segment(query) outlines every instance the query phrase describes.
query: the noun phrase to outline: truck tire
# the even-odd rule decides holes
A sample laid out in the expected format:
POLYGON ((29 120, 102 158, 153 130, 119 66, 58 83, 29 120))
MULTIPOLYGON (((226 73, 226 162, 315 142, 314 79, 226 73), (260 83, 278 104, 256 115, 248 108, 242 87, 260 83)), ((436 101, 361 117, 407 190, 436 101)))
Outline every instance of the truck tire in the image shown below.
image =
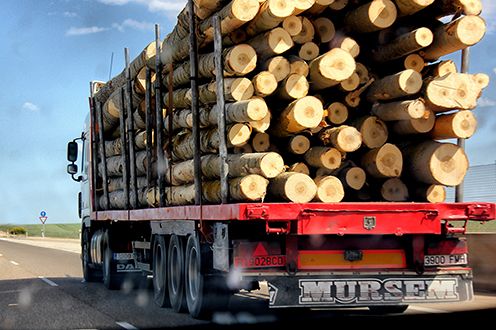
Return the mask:
POLYGON ((165 238, 163 235, 157 235, 154 241, 153 248, 153 284, 154 300, 156 304, 160 307, 165 307, 169 305, 169 300, 167 286, 167 248, 165 238))
POLYGON ((111 247, 110 240, 110 235, 108 229, 103 236, 103 282, 106 288, 112 290, 117 290, 121 288, 123 280, 123 277, 118 274, 115 269, 115 264, 112 257, 113 255, 113 251, 111 247))
POLYGON ((202 246, 199 241, 197 235, 190 235, 187 241, 186 247, 185 270, 185 293, 188 310, 191 316, 195 318, 206 318, 210 316, 212 312, 224 309, 227 305, 229 300, 229 294, 224 277, 219 275, 217 276, 211 274, 213 270, 211 264, 212 257, 209 247, 202 246))
POLYGON ((89 228, 83 227, 82 231, 81 244, 81 257, 82 263, 83 277, 86 282, 102 282, 102 270, 93 268, 91 264, 90 250, 91 242, 91 234, 89 228))
POLYGON ((167 258, 167 286, 171 308, 176 312, 182 312, 186 311, 186 305, 184 291, 184 264, 185 260, 184 255, 184 245, 180 237, 176 235, 172 235, 170 239, 167 258))
POLYGON ((404 312, 408 309, 409 305, 398 305, 394 306, 370 306, 368 307, 371 312, 375 314, 381 314, 379 315, 388 314, 400 314, 404 312))

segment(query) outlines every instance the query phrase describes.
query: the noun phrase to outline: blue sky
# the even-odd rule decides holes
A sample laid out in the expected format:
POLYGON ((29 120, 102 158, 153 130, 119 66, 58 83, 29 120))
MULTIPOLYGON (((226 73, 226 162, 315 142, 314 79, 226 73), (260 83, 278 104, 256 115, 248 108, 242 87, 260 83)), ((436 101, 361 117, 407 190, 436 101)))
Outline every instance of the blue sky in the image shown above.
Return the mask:
MULTIPOLYGON (((89 80, 108 80, 110 57, 114 53, 113 76, 123 69, 123 48, 129 47, 133 58, 154 38, 153 23, 161 24, 163 35, 172 29, 177 14, 184 5, 184 0, 2 0, 0 8, 0 72, 2 76, 0 80, 0 223, 37 223, 39 214, 42 209, 48 213, 48 222, 77 222, 77 193, 80 187, 66 175, 66 142, 80 135, 87 112, 89 80)), ((485 7, 484 16, 488 23, 488 33, 482 42, 473 48, 470 72, 485 72, 491 76, 492 81, 480 101, 480 107, 476 111, 480 124, 479 132, 467 142, 467 152, 473 165, 493 163, 496 159, 496 51, 496 4, 490 0, 483 0, 485 7)))

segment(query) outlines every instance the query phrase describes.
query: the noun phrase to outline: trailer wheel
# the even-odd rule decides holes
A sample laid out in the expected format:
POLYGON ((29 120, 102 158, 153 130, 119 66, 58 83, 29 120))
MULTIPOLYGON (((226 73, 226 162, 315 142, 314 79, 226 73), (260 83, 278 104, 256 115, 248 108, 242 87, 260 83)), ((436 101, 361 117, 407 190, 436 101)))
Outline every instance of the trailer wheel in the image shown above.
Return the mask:
POLYGON ((91 259, 90 254, 91 237, 89 228, 83 227, 82 233, 81 246, 81 257, 82 263, 83 277, 86 282, 98 282, 102 281, 102 274, 101 270, 93 268, 90 264, 91 259))
POLYGON ((408 309, 409 305, 398 305, 396 306, 370 306, 368 307, 371 312, 375 314, 400 314, 404 312, 408 309))
POLYGON ((225 277, 208 274, 212 272, 212 268, 209 264, 210 259, 207 253, 211 253, 208 247, 203 246, 203 250, 197 235, 191 235, 188 239, 186 247, 185 278, 185 293, 188 309, 191 316, 195 318, 204 318, 210 316, 211 312, 224 309, 227 305, 229 298, 229 292, 225 283, 225 277))
POLYGON ((186 310, 186 305, 184 297, 184 264, 185 260, 184 255, 184 247, 181 238, 176 235, 172 235, 170 240, 167 261, 167 287, 169 295, 170 305, 175 312, 182 312, 186 310))
POLYGON ((169 305, 169 301, 167 289, 167 250, 166 243, 165 239, 163 235, 158 235, 155 239, 153 247, 153 284, 154 300, 156 304, 160 307, 165 307, 169 305))
POLYGON ((112 257, 113 253, 112 249, 110 245, 110 235, 107 229, 103 237, 103 282, 106 288, 112 290, 116 290, 120 289, 123 281, 123 277, 118 274, 114 269, 114 264, 112 261, 112 257))

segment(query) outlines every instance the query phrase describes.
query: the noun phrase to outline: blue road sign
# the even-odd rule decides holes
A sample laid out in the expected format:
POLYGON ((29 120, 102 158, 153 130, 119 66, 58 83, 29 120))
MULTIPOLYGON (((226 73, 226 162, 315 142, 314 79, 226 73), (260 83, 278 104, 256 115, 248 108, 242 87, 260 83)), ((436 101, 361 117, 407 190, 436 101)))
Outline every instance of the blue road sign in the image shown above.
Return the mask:
POLYGON ((46 216, 46 212, 45 211, 41 211, 40 214, 41 217, 45 217, 46 216))

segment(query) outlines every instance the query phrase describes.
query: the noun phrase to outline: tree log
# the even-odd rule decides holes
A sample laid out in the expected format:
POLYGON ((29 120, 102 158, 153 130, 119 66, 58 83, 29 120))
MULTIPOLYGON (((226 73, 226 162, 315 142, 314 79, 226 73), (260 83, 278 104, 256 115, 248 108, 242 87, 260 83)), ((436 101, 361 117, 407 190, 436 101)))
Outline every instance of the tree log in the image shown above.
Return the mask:
POLYGON ((255 18, 246 26, 246 31, 249 36, 254 36, 266 31, 276 28, 286 18, 292 15, 295 8, 295 4, 291 1, 281 0, 268 0, 262 3, 259 11, 255 18))
POLYGON ((223 46, 227 46, 227 47, 243 43, 248 39, 248 36, 245 30, 241 29, 236 29, 238 30, 233 31, 224 37, 222 42, 223 46))
POLYGON ((320 176, 322 177, 317 177, 313 180, 317 186, 317 192, 314 201, 328 203, 338 203, 342 201, 344 197, 344 189, 343 185, 340 180, 336 177, 332 176, 320 176))
POLYGON ((483 6, 481 0, 438 0, 433 4, 432 9, 433 14, 437 16, 438 18, 455 14, 460 13, 466 15, 480 15, 482 11, 483 6))
POLYGON ((454 144, 446 143, 441 143, 433 141, 426 141, 417 145, 410 146, 403 150, 403 154, 405 158, 406 169, 411 178, 422 183, 450 186, 457 186, 462 182, 468 169, 469 163, 466 155, 463 149, 454 144))
POLYGON ((446 188, 441 185, 423 185, 415 184, 415 186, 412 190, 415 200, 419 202, 442 203, 446 201, 446 188))
POLYGON ((302 19, 302 29, 300 33, 296 36, 292 37, 292 39, 294 43, 301 44, 312 41, 314 39, 315 33, 315 29, 312 23, 308 18, 304 17, 302 19))
POLYGON ((473 136, 477 128, 477 121, 472 111, 464 110, 465 111, 460 111, 451 114, 441 115, 436 118, 434 127, 430 134, 434 140, 450 139, 454 138, 461 139, 467 139, 473 136))
POLYGON ((217 11, 222 8, 222 6, 229 2, 229 0, 194 0, 195 12, 196 16, 202 20, 207 18, 217 11))
POLYGON ((309 176, 310 174, 310 170, 308 166, 304 163, 302 162, 298 162, 300 163, 295 163, 288 167, 287 172, 292 172, 301 173, 309 176))
POLYGON ((249 123, 252 128, 255 132, 264 133, 269 129, 271 121, 271 113, 269 112, 266 117, 265 117, 261 120, 257 121, 253 121, 249 123))
POLYGON ((348 29, 357 33, 366 33, 378 31, 386 28, 392 25, 395 21, 397 17, 397 9, 393 2, 386 0, 374 0, 351 11, 345 16, 344 24, 348 29))
POLYGON ((310 139, 307 136, 299 134, 301 135, 295 135, 289 138, 288 142, 287 143, 287 150, 292 154, 298 155, 302 155, 304 154, 310 149, 311 145, 310 139))
POLYGON ((349 113, 347 108, 343 103, 339 102, 332 102, 327 108, 327 118, 330 122, 331 124, 336 125, 340 125, 344 123, 348 118, 349 113))
POLYGON ((269 59, 262 64, 261 68, 273 74, 278 82, 284 80, 290 73, 291 66, 289 60, 282 56, 276 56, 269 59))
POLYGON ((381 191, 381 195, 384 200, 391 202, 404 202, 408 200, 409 196, 409 192, 407 187, 400 179, 396 178, 392 178, 387 180, 382 184, 381 191))
MULTIPOLYGON (((229 194, 231 199, 235 201, 248 201, 252 202, 257 201, 263 201, 266 195, 269 181, 261 176, 252 174, 244 177, 236 178, 229 180, 229 194)), ((204 182, 202 186, 203 196, 207 202, 216 204, 221 203, 222 199, 221 190, 221 185, 220 181, 215 181, 213 182, 204 182)))
POLYGON ((360 167, 353 166, 351 167, 347 167, 340 171, 339 172, 338 176, 343 184, 344 187, 350 189, 358 191, 362 189, 366 182, 366 172, 360 167))
POLYGON ((353 57, 347 52, 339 48, 335 48, 314 60, 309 64, 310 70, 310 81, 314 90, 319 90, 334 86, 347 79, 354 73, 356 66, 353 57))
POLYGON ((370 87, 367 96, 367 100, 372 103, 379 101, 385 101, 412 95, 418 93, 422 87, 423 82, 421 74, 413 70, 405 70, 396 74, 385 77, 373 83, 370 87))
POLYGON ((339 83, 339 89, 345 92, 350 92, 356 90, 359 86, 360 82, 360 78, 356 72, 354 72, 349 78, 339 83))
MULTIPOLYGON (((254 89, 253 85, 249 79, 242 77, 244 78, 228 78, 224 80, 224 88, 225 100, 228 102, 234 102, 247 100, 252 98, 254 94, 254 89)), ((199 86, 199 102, 206 105, 211 104, 215 104, 217 101, 216 91, 217 87, 215 82, 199 86)), ((188 88, 188 93, 185 98, 189 98, 187 108, 191 103, 191 93, 188 88)), ((164 99, 168 98, 166 93, 164 99)))
POLYGON ((332 170, 339 168, 341 164, 342 158, 341 152, 335 148, 327 147, 312 147, 305 155, 305 160, 307 164, 313 167, 318 168, 324 168, 332 170))
MULTIPOLYGON (((124 181, 122 177, 113 177, 115 178, 110 178, 108 181, 108 190, 110 193, 116 191, 120 190, 124 190, 124 181)), ((143 176, 139 176, 138 178, 137 176, 137 186, 140 190, 147 187, 147 178, 143 176)), ((132 186, 132 182, 130 182, 131 187, 132 186)))
POLYGON ((455 62, 451 60, 447 60, 432 64, 424 68, 424 70, 422 73, 424 77, 431 77, 436 78, 441 77, 450 73, 458 73, 458 71, 455 62))
POLYGON ((360 79, 360 83, 361 85, 367 83, 370 79, 369 71, 365 65, 359 62, 356 62, 356 68, 355 73, 357 73, 360 79))
POLYGON ((433 0, 395 0, 396 5, 398 10, 398 16, 404 16, 411 15, 425 8, 430 5, 435 1, 433 0))
POLYGON ((432 44, 434 38, 432 31, 425 27, 422 27, 400 36, 387 44, 374 49, 372 53, 374 61, 381 63, 397 59, 415 52, 432 44))
POLYGON ((454 21, 446 24, 445 24, 434 30, 434 38, 435 42, 430 46, 422 51, 421 54, 425 59, 430 61, 435 60, 445 55, 464 49, 477 43, 482 39, 486 31, 486 24, 484 20, 478 16, 464 16, 454 21))
POLYGON ((322 102, 313 96, 306 96, 289 104, 281 113, 272 131, 274 135, 282 137, 298 133, 307 129, 316 127, 321 123, 324 112, 322 102))
POLYGON ((304 97, 308 94, 309 88, 309 84, 307 80, 304 76, 296 74, 291 74, 284 80, 280 83, 276 93, 279 98, 283 100, 288 100, 299 99, 304 97))
POLYGON ((394 178, 400 176, 403 168, 403 159, 401 151, 394 145, 387 143, 382 146, 382 147, 371 150, 364 155, 362 159, 362 165, 368 174, 375 178, 394 178))
POLYGON ((308 176, 301 173, 287 172, 281 174, 272 180, 269 185, 269 191, 274 197, 284 199, 284 200, 296 203, 307 203, 314 199, 317 192, 317 187, 313 180, 308 176))
POLYGON ((316 43, 312 42, 307 42, 303 44, 302 44, 298 52, 298 56, 306 61, 310 61, 318 57, 320 51, 319 47, 316 43))
POLYGON ((316 0, 293 0, 293 2, 295 6, 295 8, 293 12, 293 15, 297 15, 302 13, 310 9, 316 2, 316 0))
POLYGON ((289 34, 292 37, 297 35, 301 32, 303 27, 302 18, 298 16, 290 16, 286 18, 285 18, 282 24, 283 29, 285 29, 289 34))
POLYGON ((348 5, 349 1, 350 0, 335 0, 334 2, 329 5, 329 8, 334 11, 338 11, 342 10, 348 5))
POLYGON ((324 146, 332 146, 339 150, 340 152, 344 153, 353 152, 357 150, 361 147, 362 143, 362 137, 360 132, 354 127, 343 125, 338 127, 332 127, 324 128, 319 132, 318 137, 324 146))
POLYGON ((290 64, 290 74, 297 74, 301 75, 305 77, 308 77, 309 73, 309 67, 306 61, 296 56, 290 56, 289 55, 288 60, 290 64))
POLYGON ((283 53, 290 49, 294 46, 293 40, 287 31, 279 27, 259 35, 246 42, 249 44, 256 50, 258 56, 261 60, 265 60, 269 58, 283 53))
POLYGON ((271 144, 270 143, 270 135, 266 133, 256 133, 253 137, 251 143, 252 147, 255 152, 267 152, 269 149, 271 144))
POLYGON ((403 61, 403 67, 406 69, 411 69, 417 72, 422 72, 426 64, 424 60, 420 55, 416 54, 411 54, 407 56, 406 56, 403 61))
POLYGON ((428 109, 424 113, 423 117, 416 119, 401 120, 394 123, 393 128, 394 132, 399 135, 407 135, 422 134, 430 132, 433 128, 435 124, 435 113, 428 109))
POLYGON ((326 10, 335 0, 316 0, 314 5, 309 9, 307 11, 308 14, 311 15, 315 16, 320 14, 326 10))
POLYGON ((395 121, 402 120, 419 119, 425 116, 426 108, 423 99, 416 99, 414 100, 401 101, 386 103, 379 103, 375 104, 372 108, 372 113, 384 121, 395 121))
POLYGON ((374 116, 368 116, 357 119, 352 125, 357 128, 361 135, 363 144, 368 148, 373 149, 378 148, 384 145, 388 138, 388 129, 386 125, 383 121, 378 118, 374 116))
POLYGON ((348 52, 354 58, 358 57, 360 53, 360 46, 357 42, 357 41, 343 34, 338 32, 338 33, 334 39, 330 42, 331 47, 334 48, 340 48, 348 52))
POLYGON ((255 95, 262 97, 266 97, 273 94, 276 91, 278 84, 276 77, 271 72, 267 71, 262 71, 256 75, 252 78, 252 82, 255 91, 255 95))
POLYGON ((312 21, 313 22, 314 28, 320 42, 321 43, 327 43, 331 41, 335 36, 336 32, 335 27, 331 20, 325 17, 320 17, 312 21))

